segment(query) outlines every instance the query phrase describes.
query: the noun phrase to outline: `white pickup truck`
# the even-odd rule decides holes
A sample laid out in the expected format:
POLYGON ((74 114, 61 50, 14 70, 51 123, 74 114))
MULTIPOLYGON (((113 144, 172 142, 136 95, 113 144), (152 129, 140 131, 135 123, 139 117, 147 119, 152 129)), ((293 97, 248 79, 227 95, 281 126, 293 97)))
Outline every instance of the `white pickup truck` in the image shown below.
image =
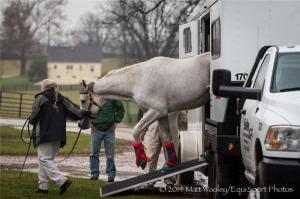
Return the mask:
POLYGON ((244 104, 242 111, 241 126, 241 149, 243 160, 245 167, 245 175, 250 181, 259 183, 260 186, 271 186, 275 184, 277 187, 269 187, 278 193, 283 187, 288 188, 300 188, 299 177, 294 176, 300 176, 300 80, 300 46, 275 46, 268 49, 257 68, 253 70, 253 74, 246 83, 250 88, 259 89, 260 98, 255 100, 247 99, 244 104))
POLYGON ((242 159, 245 167, 245 175, 251 184, 261 187, 261 198, 273 198, 281 192, 289 193, 294 195, 299 194, 300 180, 300 139, 300 46, 289 45, 291 46, 265 46, 260 52, 258 64, 255 65, 243 87, 239 87, 231 86, 231 75, 229 70, 215 70, 213 83, 214 93, 216 96, 240 98, 241 115, 240 126, 240 139, 242 159))

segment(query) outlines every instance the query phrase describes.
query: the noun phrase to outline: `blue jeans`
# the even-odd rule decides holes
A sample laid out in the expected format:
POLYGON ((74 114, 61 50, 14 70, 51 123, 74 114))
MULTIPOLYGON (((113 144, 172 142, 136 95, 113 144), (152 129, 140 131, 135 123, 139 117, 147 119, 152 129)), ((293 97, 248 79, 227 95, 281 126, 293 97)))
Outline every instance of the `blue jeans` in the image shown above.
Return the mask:
POLYGON ((105 130, 107 131, 92 130, 91 135, 91 149, 90 162, 90 166, 91 176, 99 177, 100 172, 99 171, 99 155, 102 141, 104 141, 104 146, 106 158, 106 174, 110 177, 115 176, 116 172, 115 161, 114 163, 115 143, 115 132, 111 129, 105 130))

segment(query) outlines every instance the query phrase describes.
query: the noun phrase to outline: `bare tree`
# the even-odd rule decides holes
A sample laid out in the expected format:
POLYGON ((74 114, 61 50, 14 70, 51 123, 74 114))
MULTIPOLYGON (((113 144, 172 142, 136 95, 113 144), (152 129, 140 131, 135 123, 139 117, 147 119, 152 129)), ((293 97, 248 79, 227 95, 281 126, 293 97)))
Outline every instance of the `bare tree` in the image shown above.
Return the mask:
POLYGON ((185 22, 199 3, 201 0, 171 1, 173 0, 155 0, 151 1, 143 0, 119 0, 117 1, 109 2, 104 11, 106 14, 106 18, 105 23, 114 27, 119 34, 117 39, 123 43, 123 55, 125 51, 127 52, 136 52, 136 56, 140 57, 140 59, 148 59, 159 55, 166 56, 176 56, 178 49, 178 28, 180 24, 185 22), (124 50, 125 46, 126 50, 124 50))
POLYGON ((30 51, 34 44, 40 42, 43 38, 47 38, 49 45, 51 41, 51 26, 53 31, 59 29, 61 20, 65 19, 64 18, 63 13, 63 7, 65 4, 65 0, 53 0, 49 1, 45 0, 8 0, 8 6, 2 10, 3 18, 1 33, 1 39, 3 42, 3 48, 9 52, 13 52, 17 54, 20 60, 20 75, 25 74, 26 64, 30 51))
POLYGON ((85 14, 80 18, 79 23, 77 27, 73 32, 73 40, 75 44, 79 45, 97 46, 102 48, 105 46, 108 39, 108 35, 110 31, 110 27, 102 23, 100 16, 90 12, 89 12, 85 14))

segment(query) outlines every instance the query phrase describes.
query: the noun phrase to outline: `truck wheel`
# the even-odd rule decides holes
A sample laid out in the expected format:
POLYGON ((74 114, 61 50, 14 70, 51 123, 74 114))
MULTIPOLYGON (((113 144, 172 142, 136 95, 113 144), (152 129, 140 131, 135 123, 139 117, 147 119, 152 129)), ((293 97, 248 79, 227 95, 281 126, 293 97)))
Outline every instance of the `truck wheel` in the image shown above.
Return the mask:
MULTIPOLYGON (((240 180, 239 184, 241 185, 241 188, 247 189, 251 186, 246 177, 244 173, 244 168, 240 173, 240 177, 239 181, 240 180)), ((252 199, 251 194, 250 196, 250 192, 242 192, 240 196, 240 199, 252 199)))
MULTIPOLYGON (((258 188, 262 188, 266 186, 265 185, 262 175, 262 161, 260 161, 257 166, 256 173, 256 185, 258 188)), ((269 199, 272 197, 270 197, 268 192, 260 192, 259 197, 260 195, 259 199, 269 199)))
MULTIPOLYGON (((190 171, 180 174, 179 175, 179 181, 181 185, 192 185, 194 182, 194 171, 190 171)), ((178 162, 181 163, 181 155, 180 150, 181 152, 181 147, 179 144, 178 155, 178 162)))
POLYGON ((218 187, 219 177, 217 166, 217 157, 215 153, 210 150, 209 152, 208 163, 208 185, 209 189, 208 194, 208 199, 219 199, 221 198, 220 193, 214 191, 212 191, 218 187))
POLYGON ((193 171, 190 171, 180 174, 179 179, 180 184, 183 185, 192 185, 194 182, 194 173, 193 171))
POLYGON ((227 155, 217 154, 209 150, 208 180, 209 190, 208 197, 210 199, 224 199, 241 198, 245 198, 248 196, 245 194, 239 195, 239 192, 232 192, 226 193, 220 191, 225 188, 233 187, 240 188, 240 181, 241 169, 238 163, 241 161, 239 157, 225 156, 227 155))

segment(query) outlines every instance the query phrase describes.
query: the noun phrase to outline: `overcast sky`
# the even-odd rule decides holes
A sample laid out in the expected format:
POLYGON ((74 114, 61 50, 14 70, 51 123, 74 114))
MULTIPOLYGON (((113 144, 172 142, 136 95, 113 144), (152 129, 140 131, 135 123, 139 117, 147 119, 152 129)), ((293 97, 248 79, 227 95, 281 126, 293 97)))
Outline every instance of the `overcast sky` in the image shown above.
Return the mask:
MULTIPOLYGON (((107 0, 67 0, 67 4, 65 7, 65 13, 67 17, 67 20, 65 24, 67 25, 66 29, 70 29, 76 26, 78 20, 84 13, 89 11, 92 12, 96 10, 97 6, 98 5, 106 1, 107 0)), ((0 0, 0 8, 2 9, 8 2, 7 0, 0 0)), ((2 21, 2 14, 0 14, 0 21, 2 21)))
POLYGON ((68 0, 68 2, 65 8, 65 13, 67 17, 67 27, 69 28, 73 28, 77 23, 79 18, 86 12, 92 12, 96 10, 98 4, 98 7, 101 2, 105 2, 105 0, 68 0))

